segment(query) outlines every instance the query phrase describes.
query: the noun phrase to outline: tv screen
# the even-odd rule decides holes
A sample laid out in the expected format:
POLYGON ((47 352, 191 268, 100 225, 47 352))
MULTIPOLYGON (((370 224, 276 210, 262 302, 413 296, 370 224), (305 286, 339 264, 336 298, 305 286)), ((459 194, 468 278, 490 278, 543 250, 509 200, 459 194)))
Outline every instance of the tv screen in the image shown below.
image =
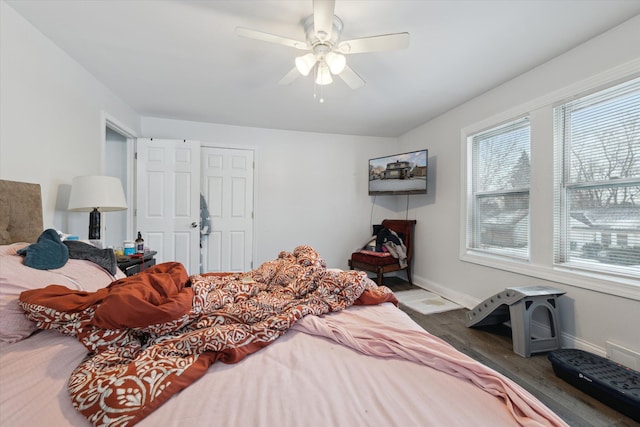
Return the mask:
POLYGON ((372 159, 369 160, 369 176, 368 187, 369 195, 393 195, 416 194, 427 194, 427 173, 428 151, 427 149, 372 159))

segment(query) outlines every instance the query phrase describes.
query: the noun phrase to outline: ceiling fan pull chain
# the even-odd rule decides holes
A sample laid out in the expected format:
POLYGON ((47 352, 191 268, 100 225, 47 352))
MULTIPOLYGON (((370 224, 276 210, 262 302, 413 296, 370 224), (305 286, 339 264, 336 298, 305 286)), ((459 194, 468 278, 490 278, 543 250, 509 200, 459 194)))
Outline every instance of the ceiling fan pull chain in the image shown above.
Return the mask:
POLYGON ((314 66, 314 70, 313 87, 313 95, 314 99, 317 99, 317 86, 318 86, 316 82, 317 78, 317 66, 314 66))
POLYGON ((314 66, 315 73, 314 80, 314 99, 318 99, 319 97, 319 103, 324 103, 324 99, 322 95, 322 85, 317 84, 317 80, 319 65, 314 66))

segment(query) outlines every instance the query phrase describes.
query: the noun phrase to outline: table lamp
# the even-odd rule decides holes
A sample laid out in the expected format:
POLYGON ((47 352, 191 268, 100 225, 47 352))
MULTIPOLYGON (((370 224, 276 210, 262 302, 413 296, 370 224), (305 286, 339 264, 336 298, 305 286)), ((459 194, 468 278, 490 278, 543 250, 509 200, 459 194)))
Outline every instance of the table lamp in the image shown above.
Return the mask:
POLYGON ((108 176, 79 176, 73 178, 68 208, 70 211, 85 212, 90 212, 89 231, 89 240, 99 240, 101 227, 100 220, 101 212, 105 212, 126 210, 127 206, 121 182, 119 178, 108 176))

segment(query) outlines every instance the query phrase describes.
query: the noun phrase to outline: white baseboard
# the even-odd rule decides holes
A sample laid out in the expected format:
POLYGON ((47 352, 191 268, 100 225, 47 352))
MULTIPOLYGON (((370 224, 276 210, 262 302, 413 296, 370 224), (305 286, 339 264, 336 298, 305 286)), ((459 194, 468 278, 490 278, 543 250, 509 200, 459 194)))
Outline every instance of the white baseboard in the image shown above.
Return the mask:
POLYGON ((447 287, 438 284, 420 277, 413 276, 412 279, 414 285, 426 290, 433 292, 465 308, 470 309, 482 301, 480 301, 466 294, 454 291, 447 287))
POLYGON ((561 348, 573 348, 583 350, 597 355, 602 357, 606 357, 606 350, 603 348, 595 345, 591 343, 566 333, 561 333, 561 348))

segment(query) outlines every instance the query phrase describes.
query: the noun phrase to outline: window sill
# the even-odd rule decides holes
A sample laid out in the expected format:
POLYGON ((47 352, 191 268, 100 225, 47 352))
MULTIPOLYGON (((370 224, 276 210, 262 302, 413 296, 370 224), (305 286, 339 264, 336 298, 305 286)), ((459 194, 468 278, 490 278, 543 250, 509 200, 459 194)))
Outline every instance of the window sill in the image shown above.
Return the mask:
POLYGON ((554 266, 554 267, 535 265, 525 261, 515 260, 478 252, 468 251, 461 256, 462 261, 481 265, 536 278, 607 294, 640 301, 640 282, 634 279, 583 271, 570 266, 562 267, 554 266))

